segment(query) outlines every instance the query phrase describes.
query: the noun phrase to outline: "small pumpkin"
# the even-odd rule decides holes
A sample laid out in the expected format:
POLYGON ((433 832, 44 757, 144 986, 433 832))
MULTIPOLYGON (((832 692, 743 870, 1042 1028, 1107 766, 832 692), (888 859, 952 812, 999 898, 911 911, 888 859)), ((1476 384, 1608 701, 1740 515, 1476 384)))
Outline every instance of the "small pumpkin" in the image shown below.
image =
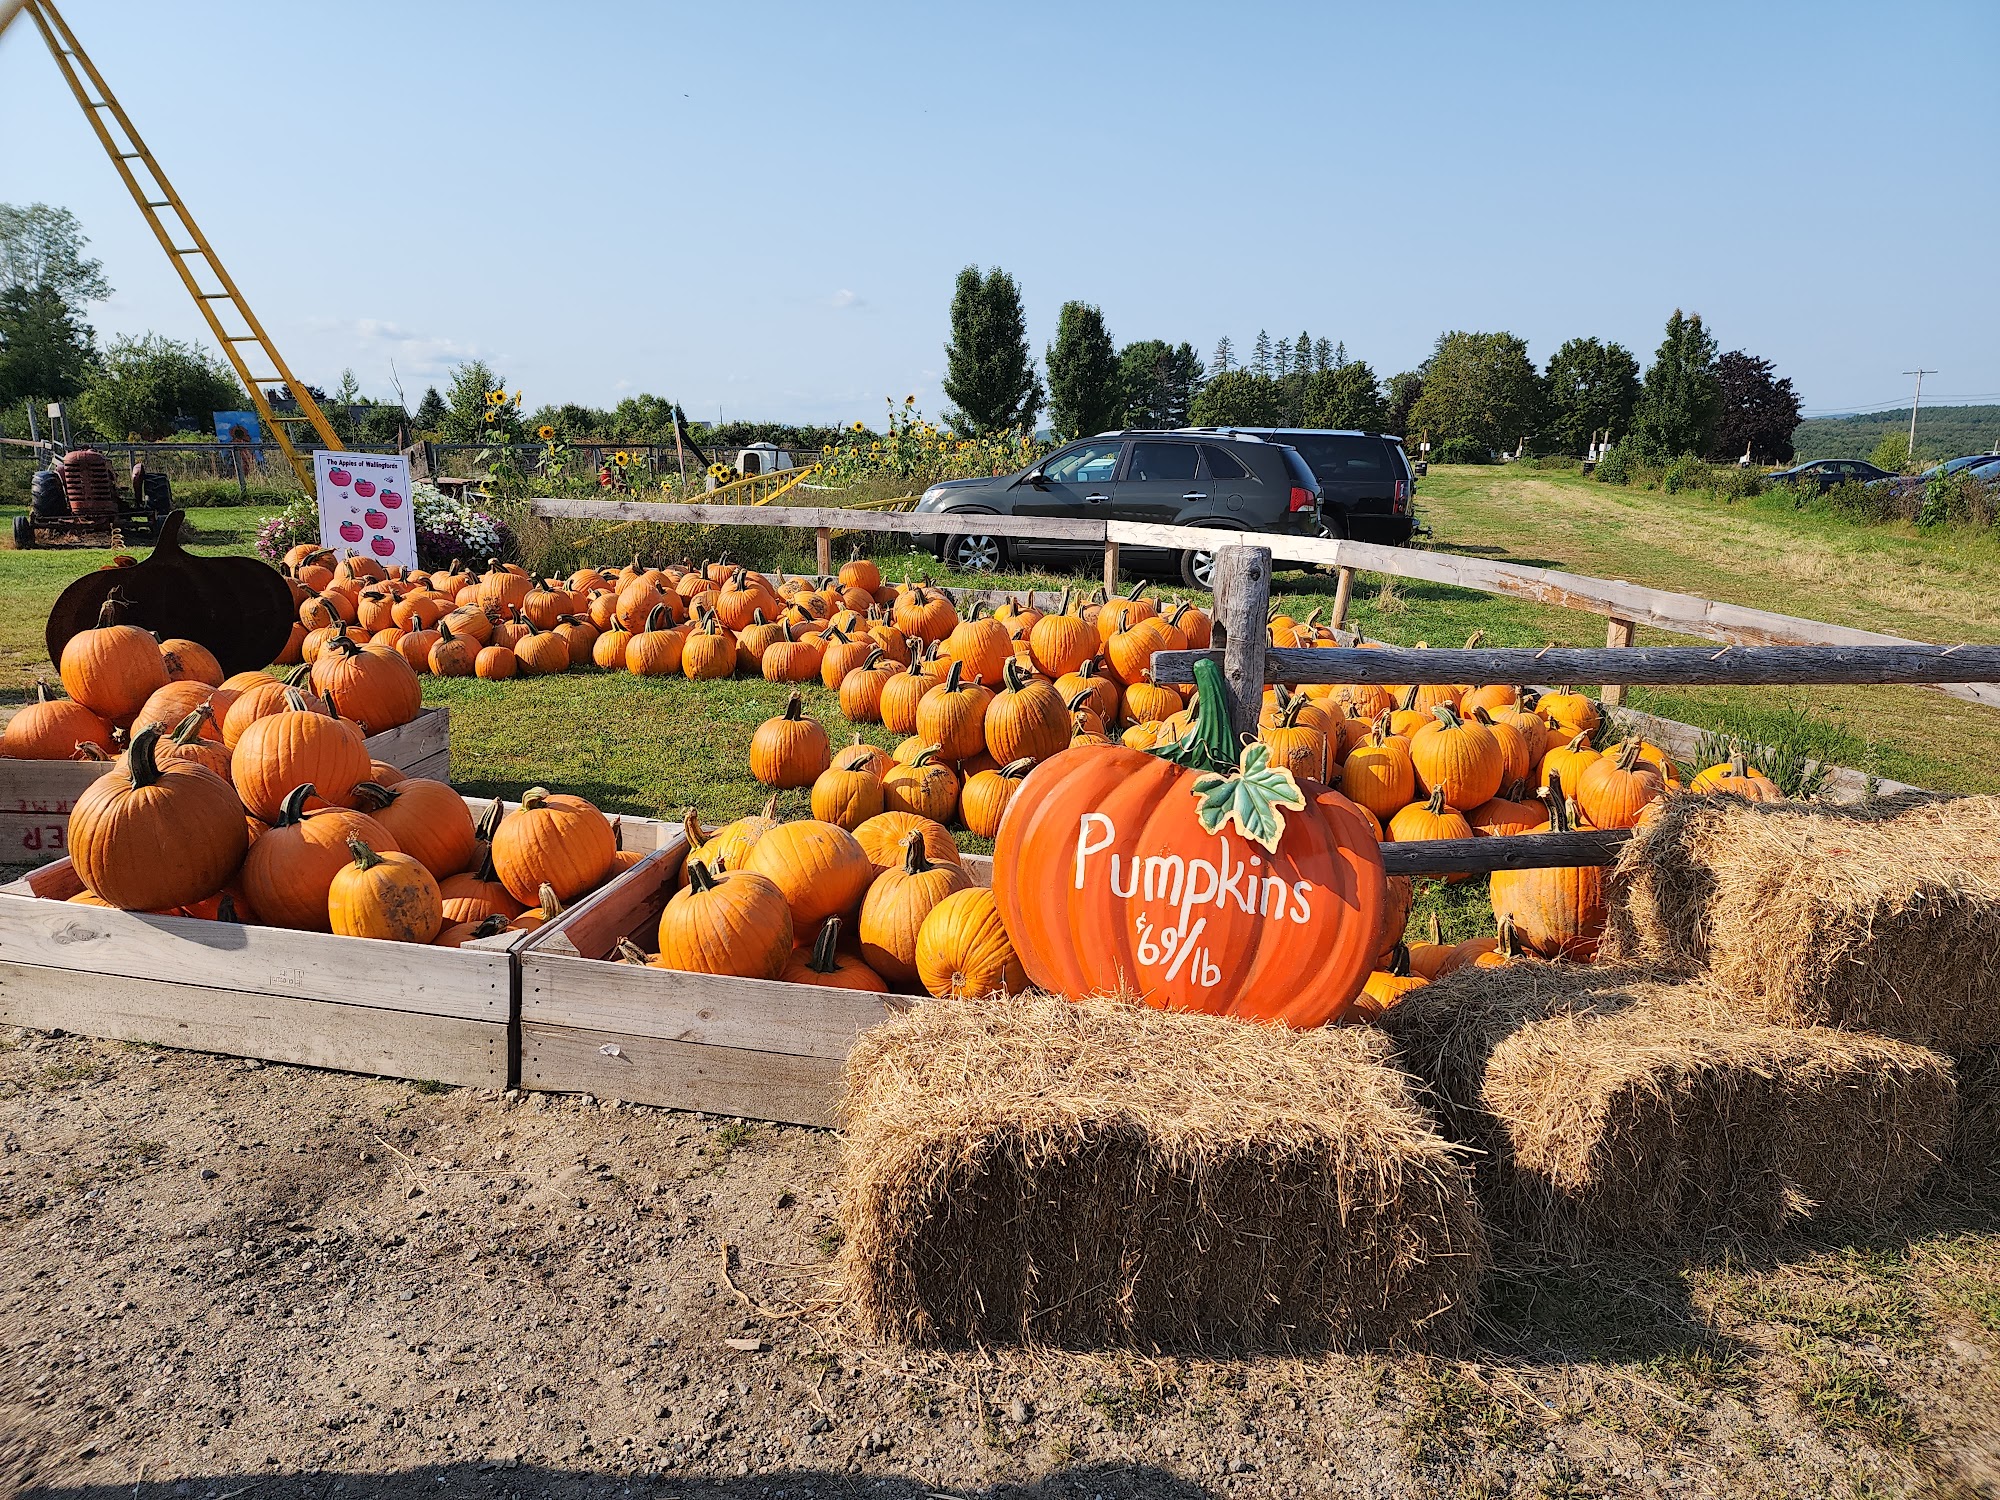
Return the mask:
POLYGON ((794 931, 790 910, 780 889, 767 877, 744 870, 714 872, 698 859, 687 864, 688 885, 669 900, 660 918, 655 966, 686 971, 772 980, 780 976, 790 961, 794 931))
POLYGON ((830 751, 826 731, 814 720, 805 715, 801 694, 793 691, 782 714, 763 722, 752 735, 749 751, 749 767, 753 776, 763 784, 783 788, 808 787, 829 767, 830 751))
POLYGON ((443 926, 442 896, 434 875, 414 858, 398 852, 378 853, 357 835, 346 840, 352 860, 334 875, 327 894, 330 930, 338 936, 428 944, 436 938, 443 926))
POLYGON ((454 924, 479 922, 493 916, 509 922, 525 909, 525 904, 515 899, 494 872, 490 847, 480 853, 478 865, 472 870, 454 875, 442 881, 440 886, 445 921, 454 924))
POLYGON ((780 978, 785 982, 886 994, 888 986, 877 973, 858 957, 839 951, 842 918, 831 915, 820 924, 811 949, 796 948, 780 978))
POLYGON ((960 797, 960 813, 967 830, 977 836, 990 838, 997 835, 1007 807, 1018 789, 1020 782, 1038 763, 1033 759, 1022 757, 997 768, 982 770, 965 778, 960 797))
POLYGON ((1576 800, 1589 824, 1598 828, 1627 828, 1635 826, 1644 807, 1665 793, 1665 783, 1653 764, 1640 760, 1640 747, 1637 741, 1626 744, 1615 756, 1601 756, 1585 768, 1576 783, 1576 800))
POLYGON ((881 778, 872 770, 831 766, 812 783, 811 800, 812 818, 850 831, 884 809, 881 778))
POLYGON ((909 762, 896 765, 882 779, 885 809, 915 814, 941 823, 948 823, 957 809, 959 793, 959 779, 952 769, 941 762, 936 744, 924 744, 909 762))

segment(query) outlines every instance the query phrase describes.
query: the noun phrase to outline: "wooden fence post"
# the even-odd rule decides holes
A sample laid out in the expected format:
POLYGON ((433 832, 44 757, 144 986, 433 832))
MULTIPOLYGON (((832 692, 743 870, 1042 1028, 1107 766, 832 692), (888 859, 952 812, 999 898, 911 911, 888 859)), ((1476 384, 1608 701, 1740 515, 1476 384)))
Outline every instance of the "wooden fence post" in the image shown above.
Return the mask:
POLYGON ((1344 630, 1351 599, 1355 569, 1343 566, 1338 569, 1337 588, 1330 619, 1331 629, 1344 630))
POLYGON ((1103 575, 1103 584, 1107 598, 1117 597, 1119 585, 1119 543, 1115 540, 1107 538, 1105 544, 1103 575))
POLYGON ((818 527, 816 531, 817 572, 822 576, 829 576, 833 574, 832 557, 832 533, 830 527, 818 527))
MULTIPOLYGON (((1631 620, 1613 616, 1607 621, 1606 648, 1627 648, 1633 645, 1637 627, 1631 620)), ((1619 706, 1624 702, 1625 688, 1623 684, 1606 684, 1601 686, 1601 701, 1608 706, 1619 706)))
POLYGON ((1215 602, 1214 626, 1223 635, 1224 675, 1230 694, 1229 713, 1238 742, 1256 738, 1263 699, 1272 554, 1268 548, 1230 545, 1218 548, 1212 555, 1215 602))

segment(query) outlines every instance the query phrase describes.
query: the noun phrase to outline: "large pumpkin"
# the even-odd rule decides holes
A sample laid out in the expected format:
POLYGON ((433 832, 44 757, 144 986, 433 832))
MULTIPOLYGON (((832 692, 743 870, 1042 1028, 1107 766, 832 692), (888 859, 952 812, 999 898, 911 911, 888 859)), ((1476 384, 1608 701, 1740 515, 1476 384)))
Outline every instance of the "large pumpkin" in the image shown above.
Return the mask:
POLYGON ((1221 670, 1205 659, 1197 664, 1196 729, 1165 756, 1110 746, 1073 747, 1043 763, 1022 782, 1003 820, 994 859, 994 888, 1004 922, 1028 976, 1039 986, 1077 999, 1105 993, 1130 993, 1152 1006, 1314 1026, 1342 1016, 1371 972, 1386 897, 1379 844, 1359 811, 1340 794, 1267 765, 1268 748, 1255 743, 1233 758, 1221 670))
POLYGON ((584 799, 536 787, 524 792, 519 807, 502 818, 494 835, 491 852, 496 873, 511 895, 525 907, 537 901, 543 884, 553 887, 559 900, 568 902, 596 887, 610 872, 617 854, 617 839, 608 820, 596 807, 584 799))
POLYGON ((115 593, 102 605, 97 626, 74 634, 60 652, 59 665, 60 678, 70 697, 108 720, 122 720, 136 713, 154 692, 168 683, 168 672, 155 637, 136 625, 124 624, 124 599, 115 593))
POLYGON ((18 711, 0 733, 0 756, 25 759, 71 759, 82 744, 91 744, 108 757, 114 748, 112 729, 104 717, 72 699, 53 696, 46 682, 37 682, 34 699, 18 711))
POLYGON ((79 795, 70 817, 67 840, 77 874, 89 890, 110 905, 135 910, 162 910, 205 900, 223 888, 242 863, 248 836, 241 809, 227 781, 192 762, 160 764, 154 754, 159 731, 149 728, 135 735, 122 767, 97 778, 79 795))

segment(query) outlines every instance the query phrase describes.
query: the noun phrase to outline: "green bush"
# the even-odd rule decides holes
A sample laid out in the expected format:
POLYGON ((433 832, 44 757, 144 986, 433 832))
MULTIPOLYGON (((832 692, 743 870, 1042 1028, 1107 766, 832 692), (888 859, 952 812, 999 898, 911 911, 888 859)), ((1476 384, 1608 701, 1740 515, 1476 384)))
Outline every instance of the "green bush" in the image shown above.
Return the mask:
POLYGON ((1986 527, 1994 525, 1996 520, 1996 493, 2000 487, 1974 479, 1967 471, 1961 470, 1949 475, 1934 475, 1925 485, 1915 519, 1918 525, 1927 527, 1942 524, 1954 524, 1986 527))
POLYGON ((1717 466, 1712 468, 1711 475, 1714 491, 1718 498, 1731 501, 1757 497, 1764 489, 1762 473, 1753 467, 1731 466, 1717 466))
POLYGON ((1522 460, 1520 466, 1529 469, 1541 471, 1575 471, 1581 468, 1581 460, 1573 455, 1563 454, 1534 455, 1522 460))
POLYGON ((1601 483, 1623 485, 1631 483, 1634 467, 1634 457, 1628 445, 1619 442, 1606 449, 1593 468, 1592 476, 1601 483))
POLYGON ((1429 461, 1442 464, 1488 464, 1493 462, 1491 450, 1484 444, 1471 437, 1457 437, 1446 439, 1433 447, 1429 461))
POLYGON ((189 509, 247 506, 282 508, 303 497, 297 485, 283 486, 260 483, 246 484, 240 493, 235 480, 216 480, 202 479, 173 482, 173 501, 177 507, 189 509))
POLYGON ((1691 490, 1713 488, 1714 483, 1710 467, 1705 461, 1692 454, 1683 454, 1668 463, 1660 476, 1660 485, 1669 495, 1691 490))

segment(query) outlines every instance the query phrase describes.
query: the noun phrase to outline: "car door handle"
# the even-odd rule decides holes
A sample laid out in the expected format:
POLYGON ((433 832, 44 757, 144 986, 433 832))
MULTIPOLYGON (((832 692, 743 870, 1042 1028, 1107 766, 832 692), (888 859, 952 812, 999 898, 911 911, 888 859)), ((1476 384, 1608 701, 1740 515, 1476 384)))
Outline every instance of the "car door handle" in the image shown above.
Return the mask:
POLYGON ((1112 498, 1107 495, 1099 493, 1086 494, 1084 498, 1087 503, 1106 503, 1112 498))
POLYGON ((1204 492, 1190 492, 1184 494, 1180 497, 1182 501, 1205 501, 1208 497, 1204 492))

